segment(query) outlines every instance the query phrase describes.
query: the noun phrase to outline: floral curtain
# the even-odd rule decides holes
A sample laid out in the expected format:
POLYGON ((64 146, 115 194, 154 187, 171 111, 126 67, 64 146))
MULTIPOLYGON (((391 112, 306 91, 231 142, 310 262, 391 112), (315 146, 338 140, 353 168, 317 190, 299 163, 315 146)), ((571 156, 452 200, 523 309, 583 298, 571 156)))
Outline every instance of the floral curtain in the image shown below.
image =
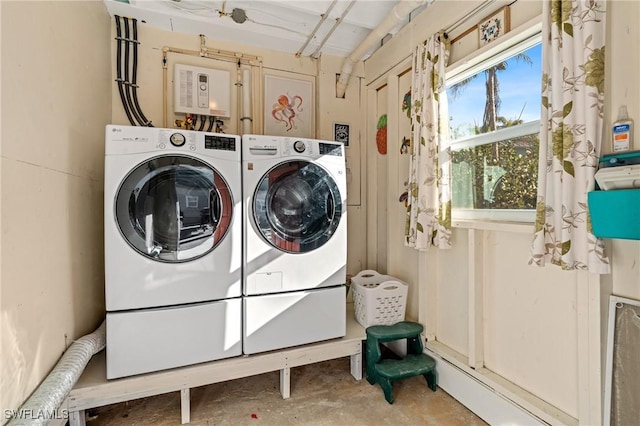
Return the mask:
POLYGON ((411 96, 412 149, 410 161, 409 188, 405 233, 406 238, 405 245, 420 250, 425 250, 432 246, 443 248, 450 248, 451 229, 450 156, 449 151, 445 145, 448 134, 448 116, 444 77, 449 55, 449 42, 444 33, 434 35, 425 42, 417 46, 413 55, 412 86, 411 96))
POLYGON ((543 3, 543 68, 540 148, 537 209, 531 263, 542 266, 548 261, 567 270, 585 270, 596 273, 609 273, 609 262, 605 255, 603 242, 593 235, 587 204, 587 193, 595 188, 594 178, 598 162, 603 126, 605 31, 605 1, 548 0, 543 3))

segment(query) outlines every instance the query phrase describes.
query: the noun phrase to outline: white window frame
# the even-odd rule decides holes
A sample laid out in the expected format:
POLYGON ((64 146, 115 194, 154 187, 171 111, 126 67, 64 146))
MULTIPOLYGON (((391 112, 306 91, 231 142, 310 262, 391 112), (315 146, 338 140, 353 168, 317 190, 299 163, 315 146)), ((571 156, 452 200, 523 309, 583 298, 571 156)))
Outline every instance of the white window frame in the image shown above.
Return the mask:
MULTIPOLYGON (((525 25, 519 32, 510 33, 478 50, 472 54, 450 65, 446 70, 446 86, 449 87, 459 82, 534 46, 542 41, 541 22, 533 22, 529 25, 525 25)), ((470 209, 452 208, 452 221, 490 221, 535 223, 535 209, 470 209)), ((495 131, 476 136, 467 137, 449 142, 449 146, 453 151, 502 141, 521 136, 529 135, 540 130, 540 120, 535 120, 524 124, 495 131)))

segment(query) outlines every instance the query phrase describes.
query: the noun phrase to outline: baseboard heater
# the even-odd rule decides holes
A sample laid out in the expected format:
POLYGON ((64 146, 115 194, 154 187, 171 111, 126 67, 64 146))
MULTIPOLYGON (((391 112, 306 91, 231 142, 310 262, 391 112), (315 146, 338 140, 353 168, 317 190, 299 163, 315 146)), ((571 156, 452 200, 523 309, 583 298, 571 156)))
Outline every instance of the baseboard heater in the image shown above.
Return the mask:
POLYGON ((522 407, 507 398, 491 387, 442 357, 438 353, 426 348, 424 352, 436 359, 436 366, 438 385, 445 391, 489 424, 494 425, 511 425, 528 426, 548 425, 549 423, 543 421, 522 407))

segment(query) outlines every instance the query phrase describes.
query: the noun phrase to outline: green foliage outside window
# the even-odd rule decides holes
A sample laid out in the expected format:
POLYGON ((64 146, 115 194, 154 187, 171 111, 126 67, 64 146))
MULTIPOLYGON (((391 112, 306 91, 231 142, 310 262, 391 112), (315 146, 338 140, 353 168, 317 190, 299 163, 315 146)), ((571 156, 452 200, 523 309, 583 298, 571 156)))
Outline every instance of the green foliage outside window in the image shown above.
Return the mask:
POLYGON ((505 141, 460 150, 452 152, 453 184, 455 190, 453 198, 453 208, 488 209, 535 209, 537 191, 537 163, 539 139, 537 134, 523 136, 505 141))

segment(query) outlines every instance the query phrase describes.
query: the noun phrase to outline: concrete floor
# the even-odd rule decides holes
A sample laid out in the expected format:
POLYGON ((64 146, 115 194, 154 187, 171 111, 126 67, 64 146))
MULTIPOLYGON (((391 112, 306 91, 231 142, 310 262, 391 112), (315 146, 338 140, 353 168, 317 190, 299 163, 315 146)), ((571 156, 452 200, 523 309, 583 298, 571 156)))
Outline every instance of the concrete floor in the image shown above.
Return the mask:
MULTIPOLYGON (((191 389, 191 425, 365 425, 457 425, 464 426, 487 425, 483 421, 441 389, 434 392, 428 389, 425 379, 421 376, 394 382, 394 404, 387 404, 379 385, 370 385, 366 380, 356 381, 350 374, 349 357, 295 368, 291 370, 291 398, 283 400, 279 390, 279 371, 191 389)), ((87 414, 87 426, 112 425, 181 425, 179 392, 168 394, 135 400, 89 410, 87 414)))

